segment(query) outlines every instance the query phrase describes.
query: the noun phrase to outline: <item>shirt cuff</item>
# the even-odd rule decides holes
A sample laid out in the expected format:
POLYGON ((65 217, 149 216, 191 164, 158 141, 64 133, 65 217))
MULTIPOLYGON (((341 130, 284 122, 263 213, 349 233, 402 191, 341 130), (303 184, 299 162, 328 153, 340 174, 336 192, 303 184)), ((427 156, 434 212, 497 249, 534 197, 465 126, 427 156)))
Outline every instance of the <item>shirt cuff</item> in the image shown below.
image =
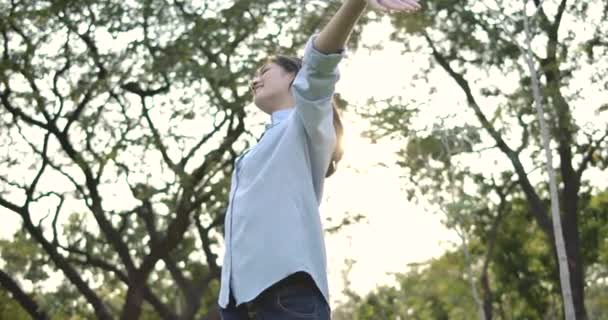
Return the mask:
POLYGON ((314 40, 317 38, 318 34, 313 34, 309 39, 305 47, 303 59, 303 63, 315 70, 319 71, 323 71, 332 72, 337 66, 342 59, 342 58, 346 56, 346 51, 344 48, 340 49, 337 53, 332 53, 326 54, 319 51, 315 48, 314 44, 314 40))

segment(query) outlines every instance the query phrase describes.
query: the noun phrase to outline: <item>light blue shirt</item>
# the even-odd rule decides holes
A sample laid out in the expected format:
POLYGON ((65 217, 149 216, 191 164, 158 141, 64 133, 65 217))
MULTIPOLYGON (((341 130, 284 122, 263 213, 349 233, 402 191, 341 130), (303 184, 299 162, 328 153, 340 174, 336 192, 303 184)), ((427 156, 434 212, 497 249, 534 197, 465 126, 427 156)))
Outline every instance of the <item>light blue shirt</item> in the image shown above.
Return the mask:
POLYGON ((345 55, 345 49, 338 53, 324 54, 315 49, 312 43, 318 34, 314 34, 309 39, 305 47, 302 67, 296 76, 291 89, 295 103, 293 107, 272 113, 271 122, 260 141, 236 159, 225 223, 225 250, 218 303, 223 309, 228 305, 230 288, 237 305, 250 301, 271 285, 295 272, 304 271, 310 274, 328 303, 329 296, 324 238, 319 209, 322 198, 325 175, 329 165, 336 141, 331 100, 339 74, 337 66, 345 55))

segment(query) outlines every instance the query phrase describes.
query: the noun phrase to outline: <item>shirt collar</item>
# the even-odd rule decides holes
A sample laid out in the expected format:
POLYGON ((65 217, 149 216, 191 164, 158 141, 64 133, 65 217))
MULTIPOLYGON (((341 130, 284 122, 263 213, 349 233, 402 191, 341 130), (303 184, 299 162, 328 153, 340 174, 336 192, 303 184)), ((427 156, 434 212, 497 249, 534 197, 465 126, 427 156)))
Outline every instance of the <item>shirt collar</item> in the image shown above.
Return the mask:
POLYGON ((276 125, 287 118, 291 113, 293 111, 293 107, 276 111, 271 114, 271 122, 267 124, 266 125, 266 129, 276 125))

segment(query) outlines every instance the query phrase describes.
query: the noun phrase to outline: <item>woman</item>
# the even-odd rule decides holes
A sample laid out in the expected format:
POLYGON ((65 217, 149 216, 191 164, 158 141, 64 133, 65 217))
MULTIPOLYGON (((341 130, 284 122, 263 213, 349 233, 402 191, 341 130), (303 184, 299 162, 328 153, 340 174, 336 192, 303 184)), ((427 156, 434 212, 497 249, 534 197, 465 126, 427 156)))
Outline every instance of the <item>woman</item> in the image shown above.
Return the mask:
POLYGON ((415 10, 419 8, 417 0, 343 0, 343 4, 321 32, 312 36, 306 44, 303 60, 282 56, 273 57, 259 69, 251 85, 256 106, 272 117, 259 143, 237 158, 233 175, 228 209, 225 221, 225 251, 219 299, 222 320, 259 319, 269 320, 312 319, 330 319, 329 296, 326 271, 326 259, 322 227, 318 208, 322 197, 324 179, 333 173, 342 155, 340 139, 342 130, 336 109, 331 107, 335 83, 339 80, 338 64, 344 56, 344 47, 354 25, 368 4, 375 9, 401 11, 415 10))

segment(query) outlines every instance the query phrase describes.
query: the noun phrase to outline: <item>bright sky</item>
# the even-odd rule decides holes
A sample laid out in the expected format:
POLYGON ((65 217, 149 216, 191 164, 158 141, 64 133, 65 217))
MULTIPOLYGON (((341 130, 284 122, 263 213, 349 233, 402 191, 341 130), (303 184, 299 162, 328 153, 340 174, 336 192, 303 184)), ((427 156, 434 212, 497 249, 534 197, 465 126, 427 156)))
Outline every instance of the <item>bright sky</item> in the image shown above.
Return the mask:
MULTIPOLYGON (((401 146, 399 142, 386 139, 374 144, 359 135, 368 127, 366 121, 351 113, 346 113, 342 116, 345 127, 345 154, 335 175, 326 180, 325 200, 321 207, 322 216, 339 217, 345 212, 360 213, 367 217, 358 224, 346 227, 338 234, 326 236, 331 301, 334 305, 344 300, 341 292, 343 288, 342 272, 345 268, 345 259, 355 259, 349 278, 351 288, 361 295, 380 285, 393 283, 389 272, 404 272, 408 263, 419 262, 438 256, 449 246, 449 241, 457 241, 454 233, 446 229, 440 222, 442 217, 428 212, 408 202, 402 188, 407 181, 398 177, 405 173, 393 164, 398 160, 395 153, 401 146), (380 161, 388 166, 379 166, 380 161)), ((371 45, 385 43, 384 50, 370 54, 368 50, 362 49, 355 53, 350 51, 340 65, 341 77, 336 89, 346 100, 355 105, 361 105, 370 97, 380 100, 398 95, 409 96, 414 89, 409 83, 415 69, 416 57, 401 54, 403 47, 397 44, 388 44, 390 28, 387 20, 382 23, 365 26, 362 36, 362 44, 371 45)), ((427 58, 418 56, 419 62, 427 58)))
POLYGON ((352 289, 362 295, 380 284, 390 284, 392 279, 387 272, 404 272, 408 263, 421 262, 435 256, 439 256, 447 246, 447 240, 456 241, 456 237, 441 225, 439 217, 409 203, 402 189, 404 182, 397 177, 403 173, 394 167, 377 166, 378 162, 394 163, 396 146, 385 143, 372 144, 356 135, 365 127, 361 120, 351 116, 345 116, 345 125, 349 132, 345 139, 345 154, 339 169, 334 176, 326 180, 325 200, 321 208, 321 215, 339 221, 344 212, 361 213, 367 217, 355 225, 348 226, 336 234, 326 235, 331 300, 334 304, 344 299, 341 293, 344 285, 341 272, 345 267, 345 259, 356 260, 349 277, 352 289))

